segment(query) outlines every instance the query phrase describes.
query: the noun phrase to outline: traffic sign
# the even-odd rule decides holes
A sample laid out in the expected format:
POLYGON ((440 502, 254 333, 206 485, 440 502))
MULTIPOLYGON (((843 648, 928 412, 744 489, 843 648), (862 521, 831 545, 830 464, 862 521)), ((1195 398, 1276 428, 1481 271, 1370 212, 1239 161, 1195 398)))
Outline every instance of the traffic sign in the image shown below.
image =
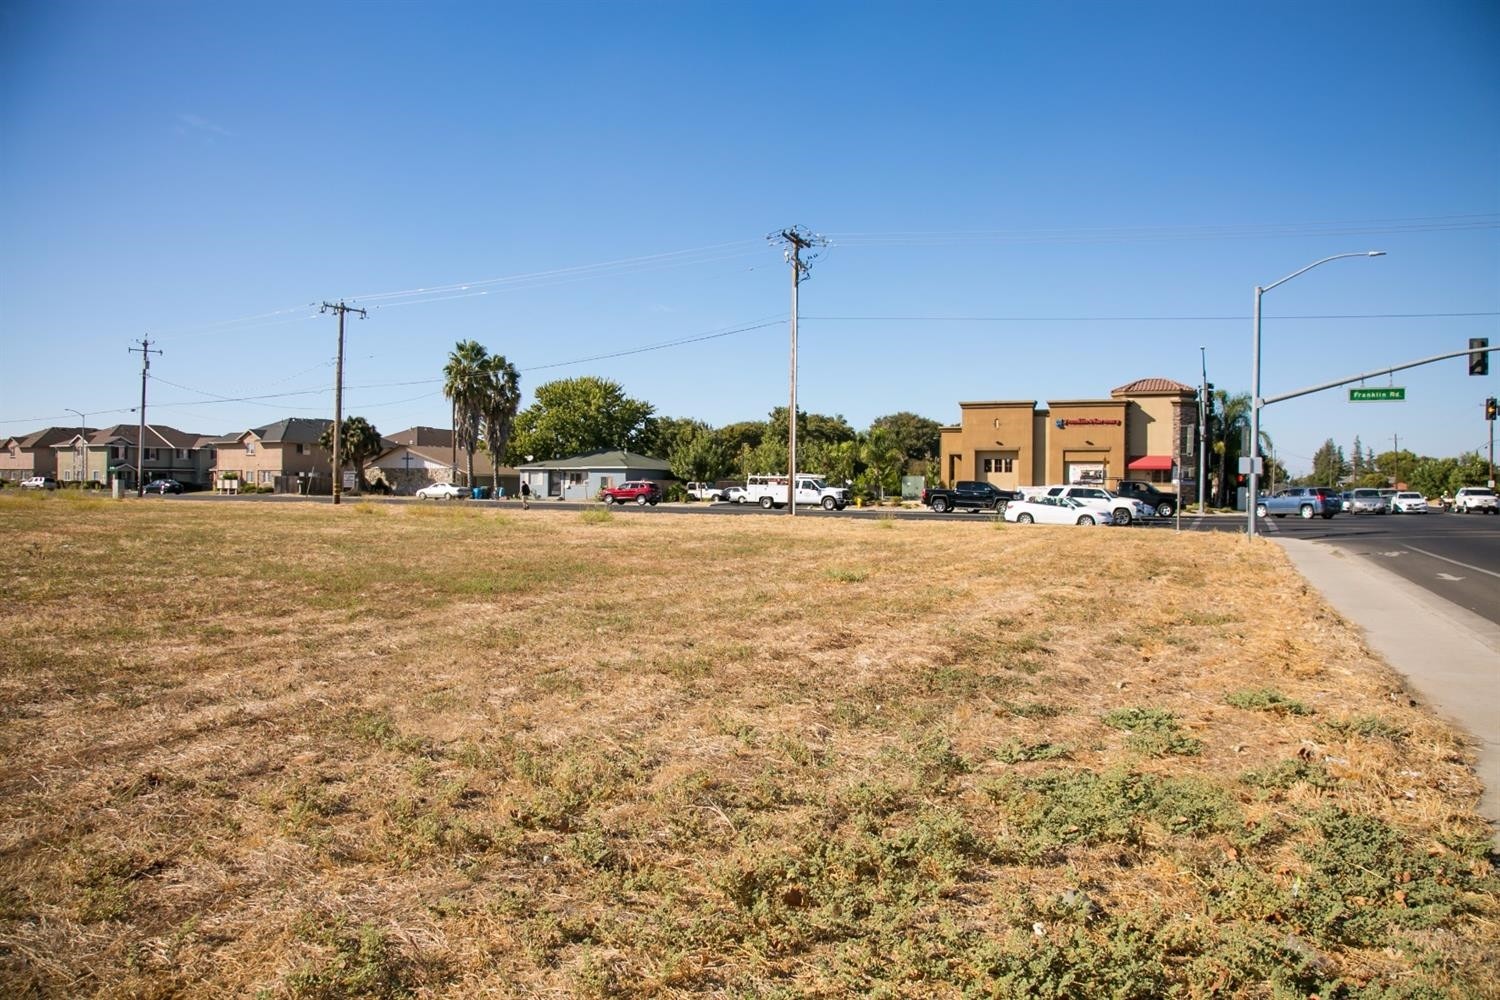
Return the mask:
POLYGON ((1404 401, 1406 397, 1406 387, 1378 387, 1376 388, 1350 388, 1349 393, 1349 401, 1404 401))

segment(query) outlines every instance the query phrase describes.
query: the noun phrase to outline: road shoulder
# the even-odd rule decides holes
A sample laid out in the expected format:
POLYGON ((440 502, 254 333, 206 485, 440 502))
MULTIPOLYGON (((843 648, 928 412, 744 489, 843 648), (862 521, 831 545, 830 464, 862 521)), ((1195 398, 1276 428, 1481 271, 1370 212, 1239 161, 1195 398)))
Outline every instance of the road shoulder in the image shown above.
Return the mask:
POLYGON ((1494 825, 1496 843, 1500 846, 1500 684, 1496 669, 1500 662, 1500 627, 1435 595, 1368 560, 1323 543, 1279 536, 1271 539, 1281 546, 1296 567, 1339 613, 1363 629, 1370 647, 1386 660, 1438 714, 1463 728, 1477 741, 1477 774, 1485 787, 1477 810, 1494 825))

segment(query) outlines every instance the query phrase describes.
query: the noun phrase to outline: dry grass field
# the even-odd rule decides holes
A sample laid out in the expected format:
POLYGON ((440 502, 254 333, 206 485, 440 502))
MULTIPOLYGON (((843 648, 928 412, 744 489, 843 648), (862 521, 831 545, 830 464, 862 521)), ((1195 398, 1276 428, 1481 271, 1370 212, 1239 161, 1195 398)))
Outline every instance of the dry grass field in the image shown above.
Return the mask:
POLYGON ((1465 743, 1420 705, 1270 545, 1213 534, 1004 526, 976 516, 934 523, 821 518, 701 517, 444 506, 138 502, 0 495, 0 992, 7 996, 520 997, 1475 997, 1500 995, 1500 899, 1465 743))

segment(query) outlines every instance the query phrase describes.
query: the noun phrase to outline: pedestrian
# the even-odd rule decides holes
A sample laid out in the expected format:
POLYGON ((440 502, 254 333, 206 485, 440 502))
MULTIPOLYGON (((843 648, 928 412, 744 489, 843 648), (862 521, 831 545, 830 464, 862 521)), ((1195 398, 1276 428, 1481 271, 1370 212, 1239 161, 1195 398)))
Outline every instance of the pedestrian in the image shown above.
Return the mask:
POLYGON ((523 509, 529 509, 529 500, 531 495, 531 491, 528 482, 522 481, 520 485, 520 492, 523 509))

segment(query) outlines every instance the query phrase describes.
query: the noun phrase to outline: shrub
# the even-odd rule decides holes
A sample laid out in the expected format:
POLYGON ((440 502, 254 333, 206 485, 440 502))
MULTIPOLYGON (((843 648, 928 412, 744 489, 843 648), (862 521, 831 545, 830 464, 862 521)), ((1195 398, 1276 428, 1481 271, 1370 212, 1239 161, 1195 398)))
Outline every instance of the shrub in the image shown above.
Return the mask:
POLYGON ((1103 718, 1104 724, 1131 733, 1126 745, 1139 752, 1157 756, 1168 754, 1191 756, 1200 753, 1203 745, 1200 740, 1182 735, 1175 717, 1169 712, 1159 709, 1132 708, 1114 710, 1103 718))
POLYGON ((1258 689, 1244 689, 1229 693, 1225 700, 1230 706, 1253 711, 1266 711, 1300 716, 1312 714, 1312 710, 1302 703, 1286 697, 1273 689, 1260 688, 1258 689))

